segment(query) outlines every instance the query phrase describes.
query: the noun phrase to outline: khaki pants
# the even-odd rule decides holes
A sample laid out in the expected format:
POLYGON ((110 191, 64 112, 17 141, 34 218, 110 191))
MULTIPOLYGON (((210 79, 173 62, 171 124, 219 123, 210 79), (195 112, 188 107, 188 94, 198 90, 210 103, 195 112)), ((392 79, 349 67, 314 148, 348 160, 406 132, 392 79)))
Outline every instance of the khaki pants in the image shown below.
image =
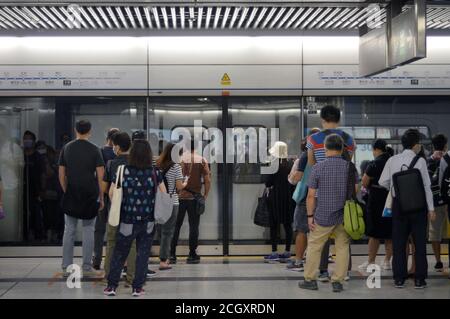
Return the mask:
MULTIPOLYGON (((104 266, 105 274, 105 278, 108 278, 109 273, 110 269, 110 264, 113 252, 115 247, 116 241, 116 235, 119 227, 113 227, 108 222, 107 227, 107 237, 106 252, 104 266)), ((131 247, 129 254, 127 258, 127 272, 126 279, 129 283, 133 282, 135 274, 136 264, 136 240, 134 240, 131 247)))
POLYGON ((334 282, 343 282, 346 275, 349 261, 349 250, 350 238, 346 232, 342 224, 329 227, 324 227, 316 224, 315 230, 310 232, 308 240, 308 245, 304 275, 306 281, 316 280, 317 276, 317 272, 319 267, 322 249, 332 233, 335 235, 336 257, 336 266, 331 279, 334 282))

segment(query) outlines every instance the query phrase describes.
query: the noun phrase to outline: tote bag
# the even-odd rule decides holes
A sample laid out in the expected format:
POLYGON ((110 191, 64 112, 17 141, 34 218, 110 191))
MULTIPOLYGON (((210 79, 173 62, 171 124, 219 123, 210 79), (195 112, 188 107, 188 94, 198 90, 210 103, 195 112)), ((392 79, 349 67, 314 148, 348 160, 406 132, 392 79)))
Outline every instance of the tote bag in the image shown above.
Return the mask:
POLYGON ((269 217, 270 213, 268 200, 268 194, 269 190, 266 188, 262 196, 258 198, 258 204, 255 212, 254 219, 254 224, 263 227, 268 227, 270 226, 269 217))
POLYGON ((108 222, 111 226, 116 227, 119 225, 122 200, 123 193, 122 191, 123 173, 125 165, 120 165, 117 170, 116 177, 115 186, 113 190, 113 196, 111 202, 111 206, 110 208, 108 222))
POLYGON ((306 197, 308 189, 308 181, 311 170, 311 166, 307 165, 304 172, 303 176, 301 180, 296 186, 296 188, 292 196, 292 198, 297 204, 299 203, 306 197))
POLYGON ((170 218, 172 214, 174 202, 172 195, 168 193, 161 192, 158 187, 156 175, 153 169, 153 179, 155 190, 154 188, 155 196, 154 215, 155 223, 160 224, 165 224, 170 218))

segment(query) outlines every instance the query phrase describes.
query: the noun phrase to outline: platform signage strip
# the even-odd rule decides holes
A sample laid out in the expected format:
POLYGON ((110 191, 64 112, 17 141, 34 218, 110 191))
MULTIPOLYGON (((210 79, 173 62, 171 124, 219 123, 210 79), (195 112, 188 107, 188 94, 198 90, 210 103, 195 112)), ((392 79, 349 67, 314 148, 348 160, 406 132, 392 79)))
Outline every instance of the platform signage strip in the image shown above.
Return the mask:
POLYGON ((29 66, 0 66, 0 90, 109 90, 113 89, 134 90, 147 90, 147 76, 146 67, 137 65, 117 66, 85 65, 81 66, 77 65, 69 65, 41 66, 37 65, 29 66))
POLYGON ((394 69, 372 77, 363 77, 359 75, 358 65, 306 65, 304 68, 304 89, 327 89, 331 90, 340 89, 353 89, 357 90, 372 89, 446 89, 450 89, 450 65, 410 65, 394 69))

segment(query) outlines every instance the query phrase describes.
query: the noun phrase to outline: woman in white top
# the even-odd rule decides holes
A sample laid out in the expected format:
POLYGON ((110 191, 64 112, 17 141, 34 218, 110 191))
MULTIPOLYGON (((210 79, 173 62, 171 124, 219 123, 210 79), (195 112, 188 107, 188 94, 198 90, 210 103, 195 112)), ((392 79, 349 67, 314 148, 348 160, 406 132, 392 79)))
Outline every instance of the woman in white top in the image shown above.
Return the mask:
POLYGON ((160 256, 160 265, 159 270, 167 270, 171 269, 169 261, 170 245, 174 232, 177 218, 179 205, 178 194, 177 192, 185 188, 187 184, 187 180, 184 180, 181 166, 172 160, 172 149, 176 145, 172 143, 168 143, 161 154, 156 163, 158 168, 162 171, 167 192, 173 196, 174 204, 172 214, 169 220, 165 224, 161 225, 160 256))

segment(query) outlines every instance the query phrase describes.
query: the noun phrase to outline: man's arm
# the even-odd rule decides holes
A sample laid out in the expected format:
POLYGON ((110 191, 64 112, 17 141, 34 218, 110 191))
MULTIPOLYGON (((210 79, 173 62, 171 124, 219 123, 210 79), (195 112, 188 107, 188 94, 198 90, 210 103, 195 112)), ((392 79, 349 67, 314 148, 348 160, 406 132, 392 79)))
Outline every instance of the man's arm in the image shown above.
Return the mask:
POLYGON ((314 166, 316 163, 316 161, 313 150, 312 149, 308 149, 308 165, 310 166, 314 166))
POLYGON ((421 173, 424 185, 425 190, 429 216, 430 220, 434 221, 435 217, 434 205, 433 196, 431 190, 431 183, 426 162, 423 158, 419 160, 420 165, 419 169, 421 173))
POLYGON ((204 174, 203 174, 205 190, 204 191, 204 195, 205 199, 207 198, 210 190, 211 184, 211 175, 208 164, 205 159, 203 164, 204 174))
POLYGON ((64 193, 66 193, 67 187, 66 167, 60 165, 59 168, 59 181, 62 189, 64 193))
POLYGON ((104 198, 103 193, 104 195, 103 186, 104 168, 104 166, 99 166, 96 168, 96 172, 99 190, 101 190, 99 193, 99 197, 100 209, 98 210, 102 210, 104 207, 104 198))
POLYGON ((315 230, 314 219, 314 214, 316 207, 316 189, 312 188, 309 188, 306 202, 307 206, 308 224, 311 231, 315 230))

